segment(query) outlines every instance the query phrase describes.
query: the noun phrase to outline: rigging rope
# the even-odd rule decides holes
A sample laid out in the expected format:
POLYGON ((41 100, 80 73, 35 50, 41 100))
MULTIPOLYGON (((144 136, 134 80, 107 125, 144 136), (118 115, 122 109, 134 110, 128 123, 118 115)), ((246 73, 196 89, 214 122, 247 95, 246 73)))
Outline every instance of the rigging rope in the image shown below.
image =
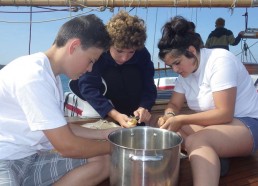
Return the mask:
POLYGON ((174 7, 176 7, 178 3, 177 0, 174 0, 174 7))
POLYGON ((32 28, 32 6, 30 6, 30 12, 31 10, 30 17, 30 23, 29 36, 29 51, 28 52, 30 56, 31 52, 31 42, 32 28))
MULTIPOLYGON (((69 0, 69 9, 71 9, 71 1, 69 0)), ((71 11, 69 11, 70 15, 70 18, 72 16, 71 11)))
MULTIPOLYGON (((44 11, 32 11, 33 14, 34 13, 42 13, 57 12, 68 11, 77 12, 78 10, 78 8, 76 7, 71 7, 71 10, 70 8, 60 9, 55 9, 38 6, 35 6, 35 8, 48 9, 44 11)), ((31 11, 18 11, 20 12, 14 11, 16 12, 12 11, 0 11, 0 13, 4 13, 17 14, 17 13, 19 14, 26 13, 30 13, 31 11)))
POLYGON ((231 6, 232 9, 233 7, 233 10, 236 6, 236 4, 238 0, 233 0, 233 2, 231 6))
POLYGON ((153 62, 154 50, 156 49, 154 49, 156 37, 156 30, 157 22, 158 8, 156 8, 156 16, 155 23, 154 36, 153 49, 152 56, 152 60, 153 62))
POLYGON ((258 41, 257 41, 250 46, 247 45, 246 40, 247 39, 243 40, 244 42, 245 43, 241 45, 244 46, 240 48, 242 48, 242 51, 239 53, 235 55, 237 56, 241 54, 241 61, 244 62, 244 60, 247 60, 247 56, 249 53, 250 58, 250 62, 254 61, 253 60, 257 63, 258 63, 254 56, 253 55, 250 49, 252 47, 256 44, 258 43, 258 41), (248 54, 247 52, 248 50, 248 54))
POLYGON ((147 8, 148 2, 148 0, 145 0, 145 8, 147 8))
POLYGON ((246 7, 246 11, 244 15, 242 16, 245 16, 245 31, 247 31, 248 25, 248 12, 246 7))

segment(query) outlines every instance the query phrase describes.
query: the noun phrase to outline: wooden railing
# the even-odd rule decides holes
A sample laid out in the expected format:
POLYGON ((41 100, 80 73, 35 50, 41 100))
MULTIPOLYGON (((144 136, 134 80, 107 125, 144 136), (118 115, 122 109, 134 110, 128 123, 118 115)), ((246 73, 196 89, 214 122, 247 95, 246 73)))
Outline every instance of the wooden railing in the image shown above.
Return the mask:
POLYGON ((251 74, 258 74, 258 63, 244 63, 244 64, 246 68, 250 75, 251 74))

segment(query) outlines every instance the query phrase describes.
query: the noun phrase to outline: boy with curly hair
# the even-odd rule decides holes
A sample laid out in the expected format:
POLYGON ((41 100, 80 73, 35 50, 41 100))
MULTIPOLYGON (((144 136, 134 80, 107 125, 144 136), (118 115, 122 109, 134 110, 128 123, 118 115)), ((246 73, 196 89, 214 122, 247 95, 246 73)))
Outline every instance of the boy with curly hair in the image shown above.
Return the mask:
POLYGON ((107 115, 124 127, 130 127, 130 115, 139 117, 138 123, 144 124, 149 122, 151 116, 150 111, 155 102, 157 94, 156 87, 154 83, 154 66, 149 53, 145 46, 145 42, 147 37, 145 24, 143 20, 136 16, 132 16, 124 11, 120 11, 120 12, 110 19, 110 20, 107 24, 107 28, 111 41, 111 46, 108 52, 103 53, 92 69, 92 72, 85 74, 76 81, 72 82, 74 89, 73 91, 81 98, 89 102, 89 103, 99 114, 104 119, 107 115), (103 96, 104 86, 102 82, 102 77, 107 84, 107 92, 103 96))

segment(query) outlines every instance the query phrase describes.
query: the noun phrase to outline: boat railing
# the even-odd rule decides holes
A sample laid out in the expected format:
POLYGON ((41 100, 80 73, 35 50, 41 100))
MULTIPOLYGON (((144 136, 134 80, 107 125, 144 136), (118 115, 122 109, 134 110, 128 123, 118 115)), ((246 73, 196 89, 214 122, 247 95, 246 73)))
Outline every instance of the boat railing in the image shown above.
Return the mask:
POLYGON ((250 75, 251 74, 258 74, 258 63, 243 63, 250 75))

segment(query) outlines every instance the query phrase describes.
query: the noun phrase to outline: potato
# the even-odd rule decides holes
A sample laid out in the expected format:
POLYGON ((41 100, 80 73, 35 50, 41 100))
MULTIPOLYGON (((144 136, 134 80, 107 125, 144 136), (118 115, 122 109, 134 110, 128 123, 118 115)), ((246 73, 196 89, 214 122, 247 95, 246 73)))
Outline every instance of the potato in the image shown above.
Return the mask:
POLYGON ((131 126, 135 126, 137 123, 137 119, 133 117, 131 118, 130 119, 127 123, 127 124, 131 126))

